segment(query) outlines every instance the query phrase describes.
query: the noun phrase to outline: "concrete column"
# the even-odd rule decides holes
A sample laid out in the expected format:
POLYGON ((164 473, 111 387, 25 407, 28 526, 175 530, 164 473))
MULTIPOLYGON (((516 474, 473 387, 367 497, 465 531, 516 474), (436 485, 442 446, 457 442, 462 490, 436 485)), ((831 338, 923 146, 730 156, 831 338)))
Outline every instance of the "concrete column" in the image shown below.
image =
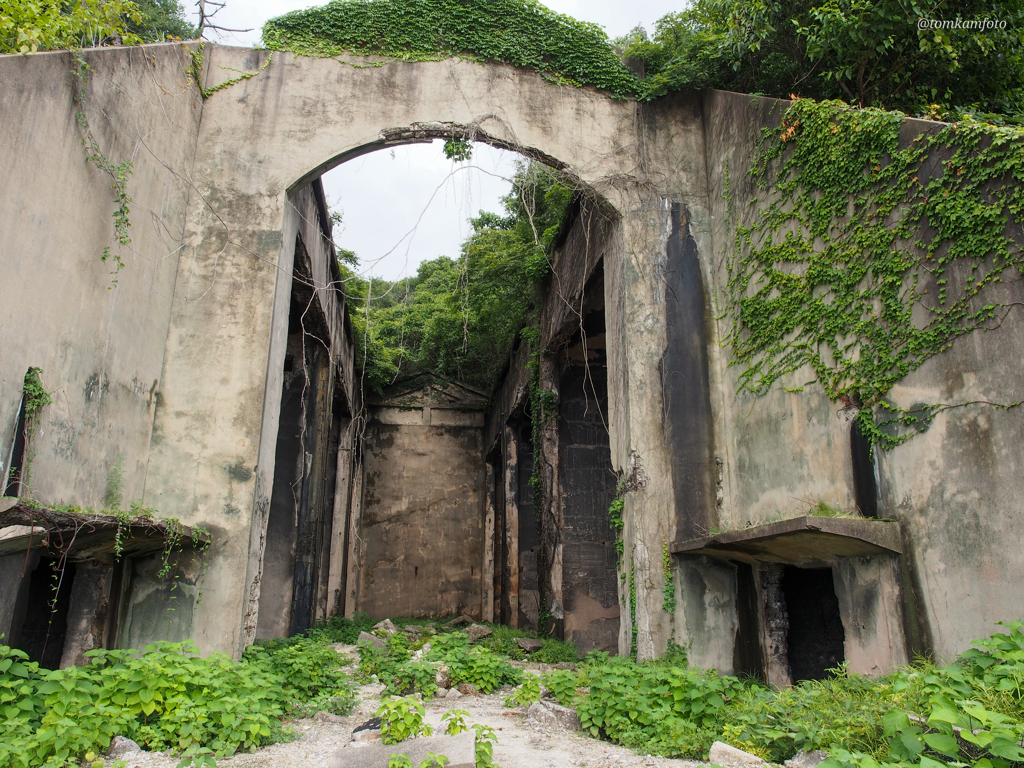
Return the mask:
POLYGON ((344 608, 344 614, 346 618, 353 618, 356 610, 362 608, 358 605, 359 585, 359 576, 361 569, 362 544, 361 539, 362 522, 361 518, 362 508, 363 466, 362 457, 355 459, 353 470, 353 479, 349 517, 348 556, 344 608))
POLYGON ((328 582, 328 616, 343 614, 346 580, 346 564, 350 527, 349 517, 351 502, 353 458, 353 443, 355 432, 355 422, 350 420, 342 432, 337 455, 337 477, 335 487, 332 533, 330 547, 328 582))
POLYGON ((505 491, 505 525, 504 536, 507 558, 509 585, 508 601, 510 613, 509 622, 511 627, 518 627, 519 619, 518 593, 519 589, 519 539, 518 535, 519 519, 518 500, 519 496, 518 479, 518 455, 520 448, 519 438, 516 430, 506 425, 504 429, 505 453, 504 475, 505 491))
POLYGON ((484 516, 484 552, 481 572, 482 590, 481 621, 494 622, 494 571, 495 563, 494 540, 495 514, 495 501, 496 493, 494 468, 491 462, 486 461, 484 516))
POLYGON ((109 609, 109 596, 112 562, 83 561, 76 563, 74 580, 72 586, 63 651, 60 667, 81 666, 88 663, 85 652, 105 646, 104 630, 106 613, 109 609))

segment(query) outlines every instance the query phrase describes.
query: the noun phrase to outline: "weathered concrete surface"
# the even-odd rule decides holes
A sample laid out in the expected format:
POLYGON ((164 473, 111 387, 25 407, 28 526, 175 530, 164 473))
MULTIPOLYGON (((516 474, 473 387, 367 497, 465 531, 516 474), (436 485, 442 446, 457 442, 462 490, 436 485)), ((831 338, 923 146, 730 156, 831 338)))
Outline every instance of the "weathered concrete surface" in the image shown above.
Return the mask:
POLYGON ((446 388, 435 387, 392 396, 372 407, 364 439, 365 473, 362 504, 359 596, 356 608, 378 618, 390 616, 481 615, 485 473, 482 458, 483 396, 467 388, 450 383, 446 388))
POLYGON ((81 54, 91 69, 82 109, 101 152, 111 164, 134 163, 126 188, 131 200, 131 246, 115 244, 112 215, 116 207, 109 177, 87 161, 75 101, 77 89, 71 54, 64 52, 0 56, 0 165, 4 170, 0 207, 6 225, 0 231, 0 337, 0 471, 5 475, 27 367, 38 366, 55 401, 43 411, 31 447, 31 493, 42 502, 103 506, 107 483, 118 456, 123 456, 124 501, 143 498, 153 413, 160 396, 164 347, 182 238, 203 101, 185 73, 191 61, 187 48, 169 44, 142 48, 88 49, 81 54), (101 260, 106 246, 126 264, 112 289, 114 262, 101 260))

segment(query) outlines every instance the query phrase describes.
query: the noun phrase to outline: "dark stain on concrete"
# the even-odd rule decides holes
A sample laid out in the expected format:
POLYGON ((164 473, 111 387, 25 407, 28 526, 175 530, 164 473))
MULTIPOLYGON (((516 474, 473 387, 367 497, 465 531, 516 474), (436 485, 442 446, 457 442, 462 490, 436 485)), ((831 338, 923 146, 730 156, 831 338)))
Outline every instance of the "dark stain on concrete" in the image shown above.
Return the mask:
POLYGON ((689 229, 687 212, 681 204, 673 203, 671 209, 671 234, 667 243, 666 288, 665 296, 667 343, 661 362, 664 422, 667 443, 672 455, 673 483, 677 508, 677 540, 692 538, 713 526, 714 485, 713 434, 708 361, 706 348, 708 335, 706 303, 696 243, 689 229))
POLYGON ((253 471, 243 463, 242 459, 238 459, 234 465, 229 465, 225 467, 225 471, 232 480, 239 482, 246 482, 253 478, 253 471))

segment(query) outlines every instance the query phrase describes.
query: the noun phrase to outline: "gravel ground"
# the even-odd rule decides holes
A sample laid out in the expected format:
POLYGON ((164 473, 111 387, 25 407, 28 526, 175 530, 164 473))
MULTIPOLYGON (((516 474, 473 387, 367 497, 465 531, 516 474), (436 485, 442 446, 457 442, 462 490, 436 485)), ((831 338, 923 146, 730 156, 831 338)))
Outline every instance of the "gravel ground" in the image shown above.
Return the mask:
MULTIPOLYGON (((528 720, 524 711, 505 707, 502 692, 489 695, 468 695, 455 700, 439 698, 427 702, 425 719, 437 729, 447 709, 461 709, 469 712, 468 722, 491 725, 497 733, 498 743, 494 750, 494 762, 502 768, 640 768, 659 766, 695 767, 703 764, 697 762, 638 755, 624 748, 562 729, 547 731, 528 720)), ((256 751, 218 760, 221 768, 346 768, 346 745, 350 744, 353 729, 374 715, 379 705, 380 686, 365 686, 359 690, 359 703, 351 715, 336 722, 313 720, 297 720, 292 723, 297 739, 291 742, 275 744, 256 751)), ((161 753, 142 752, 125 757, 128 768, 176 768, 179 758, 161 753)))

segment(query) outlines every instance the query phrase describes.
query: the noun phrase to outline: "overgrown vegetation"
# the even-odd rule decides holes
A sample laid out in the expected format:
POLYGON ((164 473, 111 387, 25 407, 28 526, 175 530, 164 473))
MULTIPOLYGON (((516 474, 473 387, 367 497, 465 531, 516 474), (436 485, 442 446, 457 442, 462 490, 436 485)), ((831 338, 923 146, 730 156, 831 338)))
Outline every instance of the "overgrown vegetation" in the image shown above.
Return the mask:
POLYGON ((335 56, 345 53, 393 57, 409 61, 437 60, 453 56, 499 62, 535 69, 554 81, 576 85, 592 85, 620 98, 634 93, 636 77, 621 64, 601 27, 556 13, 532 0, 336 0, 322 7, 293 12, 268 21, 263 29, 263 42, 267 48, 317 56, 335 56))
POLYGON ((362 363, 365 386, 379 393, 398 380, 428 374, 457 380, 490 391, 524 322, 536 311, 539 299, 538 285, 550 271, 547 252, 557 234, 573 192, 558 180, 554 173, 538 162, 520 165, 510 194, 504 198, 505 216, 483 211, 472 222, 474 232, 467 240, 458 259, 443 256, 421 263, 415 276, 392 282, 358 277, 346 260, 340 260, 358 349, 356 359, 362 363))
MULTIPOLYGON (((181 753, 185 763, 211 764, 220 756, 291 738, 281 719, 307 717, 320 710, 346 715, 354 705, 353 681, 380 681, 387 686, 378 715, 384 720, 385 743, 394 744, 427 731, 422 704, 413 695, 431 698, 437 690, 436 677, 442 669, 448 685, 471 684, 484 693, 505 689, 506 705, 524 708, 545 695, 577 710, 586 733, 652 754, 705 760, 710 744, 719 739, 779 764, 801 750, 825 749, 832 757, 825 768, 886 768, 898 766, 1006 768, 1024 761, 1024 624, 1016 621, 961 655, 956 663, 943 668, 922 660, 883 679, 869 679, 838 668, 830 679, 775 691, 752 679, 742 679, 687 667, 685 650, 676 645, 667 658, 643 663, 594 651, 571 667, 538 676, 513 669, 505 656, 468 641, 466 633, 414 619, 422 631, 391 633, 383 649, 362 645, 357 667, 348 671, 329 643, 372 628, 366 616, 352 620, 336 618, 302 636, 252 645, 237 664, 219 653, 202 659, 192 644, 161 643, 136 651, 92 651, 89 666, 48 672, 27 661, 23 653, 0 645, 0 717, 4 718, 5 738, 0 747, 0 767, 25 768, 31 765, 69 766, 88 754, 99 755, 116 733, 127 736, 147 747, 181 753)), ((469 725, 465 711, 451 710, 442 720, 446 733, 477 729, 477 766, 492 766, 494 732, 483 725, 469 725)))
POLYGON ((4 737, 0 742, 0 767, 73 766, 86 756, 102 754, 115 734, 125 736, 151 750, 170 750, 195 759, 224 756, 289 737, 281 727, 281 717, 305 706, 329 701, 332 710, 347 713, 355 701, 336 652, 307 638, 271 652, 257 648, 249 649, 238 664, 220 653, 203 658, 191 643, 160 643, 147 647, 141 655, 135 650, 89 651, 89 665, 50 671, 41 669, 22 652, 0 645, 0 713, 4 720, 4 737))
POLYGON ((34 53, 38 51, 85 48, 108 44, 131 45, 146 42, 159 42, 168 39, 189 39, 197 36, 198 30, 189 23, 178 0, 80 0, 71 2, 0 0, 0 53, 34 53))
POLYGON ((994 4, 978 0, 921 4, 890 0, 800 0, 784 3, 754 3, 741 0, 695 0, 688 8, 661 18, 652 39, 640 28, 618 42, 627 55, 644 61, 646 77, 639 85, 639 97, 647 100, 684 87, 714 88, 786 98, 793 94, 820 100, 839 99, 861 106, 882 108, 934 119, 956 119, 968 114, 996 119, 1020 119, 1024 114, 1024 6, 1016 2, 994 4), (959 28, 932 27, 932 21, 959 21, 959 28))
MULTIPOLYGON (((969 403, 936 404, 905 412, 883 400, 895 383, 970 331, 997 328, 1014 305, 1004 303, 998 283, 1022 268, 1021 246, 1014 237, 1024 219, 1024 187, 1010 181, 1024 179, 1024 128, 991 126, 968 119, 916 137, 905 149, 899 145, 903 114, 874 109, 854 110, 839 102, 815 102, 803 99, 793 102, 776 129, 767 129, 752 175, 764 197, 750 224, 737 229, 724 310, 733 326, 725 339, 733 347, 734 363, 743 366, 739 387, 760 396, 780 379, 810 365, 829 398, 855 411, 863 435, 873 443, 889 448, 912 436, 940 411, 969 403)), ((988 403, 1009 408, 1018 402, 988 403)))

